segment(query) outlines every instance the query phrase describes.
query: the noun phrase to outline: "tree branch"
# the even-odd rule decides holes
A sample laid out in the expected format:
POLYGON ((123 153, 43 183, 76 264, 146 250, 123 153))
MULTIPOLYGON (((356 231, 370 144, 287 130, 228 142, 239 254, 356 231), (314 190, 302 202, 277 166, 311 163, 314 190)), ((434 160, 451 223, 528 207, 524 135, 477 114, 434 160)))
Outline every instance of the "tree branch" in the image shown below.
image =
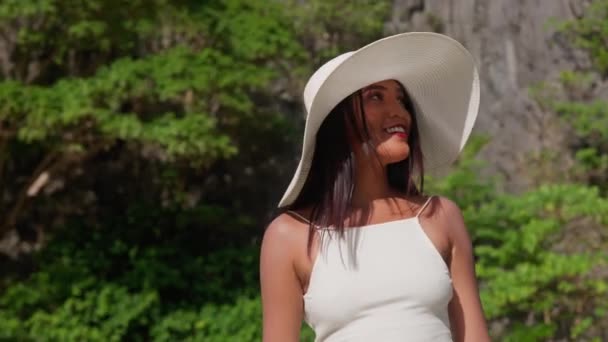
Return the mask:
POLYGON ((52 151, 44 157, 44 158, 38 165, 29 180, 22 188, 13 207, 0 227, 0 240, 9 231, 14 228, 17 221, 27 202, 28 196, 28 190, 38 178, 56 159, 60 153, 56 151, 52 151))
POLYGON ((37 195, 42 188, 47 184, 50 177, 54 174, 59 174, 71 165, 77 163, 81 163, 91 158, 107 147, 111 142, 102 140, 88 147, 86 152, 76 157, 68 154, 63 154, 58 150, 49 153, 45 157, 39 164, 26 184, 22 188, 15 204, 6 219, 0 227, 0 241, 7 232, 14 228, 21 214, 25 209, 29 199, 37 195))

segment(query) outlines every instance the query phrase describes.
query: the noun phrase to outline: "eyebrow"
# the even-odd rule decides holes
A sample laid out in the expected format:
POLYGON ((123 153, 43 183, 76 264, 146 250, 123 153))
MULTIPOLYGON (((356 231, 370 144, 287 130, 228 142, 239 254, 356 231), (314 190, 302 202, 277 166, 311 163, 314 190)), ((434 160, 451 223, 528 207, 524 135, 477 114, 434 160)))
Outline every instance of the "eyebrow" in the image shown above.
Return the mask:
MULTIPOLYGON (((388 90, 388 88, 384 86, 375 84, 376 85, 371 85, 364 88, 363 89, 362 91, 365 92, 373 90, 388 90)), ((407 94, 399 87, 396 88, 397 92, 405 97, 407 97, 407 94)))

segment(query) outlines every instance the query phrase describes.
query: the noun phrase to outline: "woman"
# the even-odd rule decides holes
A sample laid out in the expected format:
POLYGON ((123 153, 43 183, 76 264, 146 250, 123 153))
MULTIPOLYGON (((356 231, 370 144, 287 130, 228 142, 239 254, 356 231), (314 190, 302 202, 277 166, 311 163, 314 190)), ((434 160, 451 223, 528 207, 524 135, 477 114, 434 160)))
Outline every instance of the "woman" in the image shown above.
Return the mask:
POLYGON ((440 173, 455 159, 467 140, 477 115, 479 103, 479 81, 472 57, 459 43, 443 35, 432 33, 405 33, 382 39, 353 52, 341 55, 328 62, 313 74, 304 91, 307 118, 301 159, 293 179, 279 205, 286 210, 268 225, 262 244, 260 265, 263 312, 263 334, 265 342, 298 342, 301 323, 304 318, 316 332, 316 341, 490 341, 476 283, 471 242, 459 208, 447 198, 423 195, 424 171, 440 173))

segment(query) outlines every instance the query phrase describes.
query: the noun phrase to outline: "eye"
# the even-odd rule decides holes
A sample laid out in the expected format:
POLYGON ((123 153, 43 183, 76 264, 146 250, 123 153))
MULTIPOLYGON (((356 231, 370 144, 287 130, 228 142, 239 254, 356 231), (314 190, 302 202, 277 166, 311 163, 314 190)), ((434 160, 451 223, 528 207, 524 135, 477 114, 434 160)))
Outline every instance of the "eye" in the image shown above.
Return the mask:
POLYGON ((371 100, 378 101, 382 101, 383 99, 383 95, 379 92, 371 92, 368 97, 371 100))

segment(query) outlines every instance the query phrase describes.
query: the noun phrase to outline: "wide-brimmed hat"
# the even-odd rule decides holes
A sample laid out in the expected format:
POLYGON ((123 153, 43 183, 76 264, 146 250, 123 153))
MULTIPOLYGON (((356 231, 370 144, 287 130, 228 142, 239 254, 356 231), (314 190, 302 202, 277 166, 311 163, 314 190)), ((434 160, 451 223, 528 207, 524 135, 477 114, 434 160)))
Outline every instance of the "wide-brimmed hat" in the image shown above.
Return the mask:
POLYGON ((293 203, 303 187, 311 167, 318 130, 324 120, 333 108, 352 93, 373 83, 391 79, 398 81, 404 86, 414 105, 415 109, 425 170, 432 175, 442 175, 455 160, 467 141, 478 113, 480 95, 478 74, 473 57, 459 42, 445 35, 428 32, 409 32, 395 35, 378 40, 355 51, 345 53, 334 58, 323 65, 311 76, 304 90, 304 99, 307 115, 301 157, 296 171, 278 207, 284 207, 293 203))

